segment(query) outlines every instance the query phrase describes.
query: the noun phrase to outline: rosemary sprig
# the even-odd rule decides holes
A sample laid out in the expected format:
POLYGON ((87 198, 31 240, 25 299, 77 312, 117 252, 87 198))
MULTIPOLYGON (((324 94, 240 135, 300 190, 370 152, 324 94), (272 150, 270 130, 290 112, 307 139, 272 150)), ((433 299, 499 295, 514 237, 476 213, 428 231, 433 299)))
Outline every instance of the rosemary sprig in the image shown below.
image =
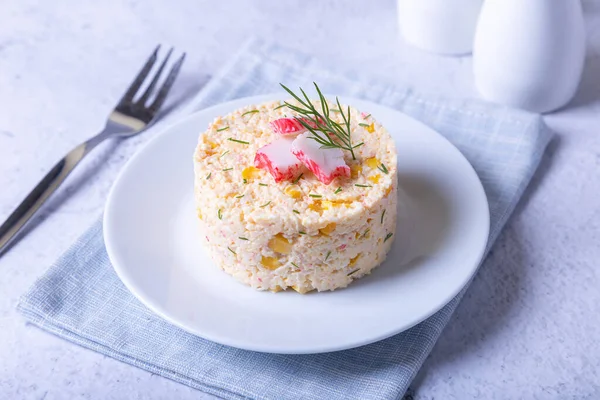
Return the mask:
POLYGON ((292 183, 295 184, 302 178, 303 174, 302 172, 292 183))
POLYGON ((225 126, 227 127, 220 128, 215 131, 218 132, 224 131, 230 128, 228 127, 230 126, 225 126))
POLYGON ((365 188, 369 188, 373 187, 371 185, 355 184, 355 186, 365 188))
POLYGON ((393 236, 393 233, 388 233, 385 238, 384 241, 384 243, 388 240, 393 236))
POLYGON ((224 153, 223 152, 219 158, 221 158, 230 152, 229 150, 226 150, 224 153))
POLYGON ((279 109, 283 107, 284 107, 288 106, 284 103, 285 104, 282 104, 272 110, 276 110, 279 109))
POLYGON ((294 266, 294 267, 299 268, 298 265, 293 262, 290 263, 294 266))
POLYGON ((360 123, 357 125, 365 127, 369 127, 371 125, 369 124, 364 123, 360 123))
POLYGON ((253 110, 251 110, 246 112, 241 115, 242 117, 246 115, 251 114, 257 113, 260 111, 256 109, 253 110))
POLYGON ((377 168, 386 174, 390 173, 389 172, 386 166, 383 163, 377 168))
POLYGON ((381 216, 380 223, 383 224, 384 216, 385 216, 386 210, 384 209, 381 216))
POLYGON ((335 194, 337 194, 342 191, 342 188, 340 187, 338 187, 334 193, 335 194))
POLYGON ((260 183, 259 182, 259 186, 268 186, 268 184, 260 183))
POLYGON ((236 255, 237 253, 229 247, 226 248, 233 254, 236 255))
POLYGON ((322 198, 322 195, 314 194, 309 194, 310 197, 317 198, 322 198))
POLYGON ((222 220, 222 213, 221 209, 218 209, 218 214, 217 212, 219 220, 222 220))
POLYGON ((263 208, 267 206, 272 202, 270 201, 268 201, 268 202, 264 204, 259 206, 261 208, 263 208))
POLYGON ((245 195, 243 194, 241 195, 236 196, 237 199, 243 198, 245 195))
POLYGON ((299 214, 301 213, 297 210, 293 209, 292 211, 297 214, 299 214))
POLYGON ((233 170, 233 168, 226 168, 221 170, 224 172, 228 172, 227 171, 233 170))
POLYGON ((212 174, 212 172, 210 172, 206 177, 207 180, 210 179, 210 178, 212 174))
POLYGON ((236 139, 232 138, 228 138, 227 140, 234 142, 248 145, 250 144, 249 142, 236 139))
POLYGON ((238 237, 238 239, 246 241, 250 240, 249 239, 244 237, 238 237))
POLYGON ((301 98, 284 85, 280 84, 292 97, 300 103, 300 107, 286 102, 287 107, 300 114, 302 118, 296 118, 297 121, 313 134, 310 138, 321 144, 321 148, 338 148, 346 150, 350 152, 354 160, 356 159, 354 151, 356 147, 352 143, 350 124, 351 120, 350 107, 347 107, 347 114, 342 108, 338 98, 336 96, 336 102, 341 116, 343 120, 342 124, 335 121, 330 117, 330 110, 329 105, 316 83, 313 83, 318 94, 321 105, 321 110, 317 109, 302 88, 300 88, 303 98, 301 98))

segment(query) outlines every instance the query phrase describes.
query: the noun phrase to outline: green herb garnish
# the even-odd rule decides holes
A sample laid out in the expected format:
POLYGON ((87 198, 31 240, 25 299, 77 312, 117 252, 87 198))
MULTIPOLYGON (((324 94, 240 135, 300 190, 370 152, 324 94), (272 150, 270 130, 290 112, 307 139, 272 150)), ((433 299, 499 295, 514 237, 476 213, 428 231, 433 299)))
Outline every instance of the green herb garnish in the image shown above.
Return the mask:
POLYGON ((306 235, 306 232, 300 231, 299 230, 299 234, 304 235, 306 235))
POLYGON ((222 170, 224 172, 226 172, 234 169, 232 168, 227 168, 222 170))
POLYGON ((237 253, 229 247, 226 248, 233 254, 236 255, 237 253))
POLYGON ((329 250, 326 256, 325 261, 327 261, 327 260, 331 254, 331 250, 330 252, 329 250))
POLYGON ((342 191, 342 188, 340 187, 338 187, 334 193, 335 194, 337 194, 342 191))
POLYGON ((316 108, 302 88, 299 89, 305 99, 301 98, 284 85, 280 84, 292 97, 300 103, 299 107, 286 102, 287 107, 303 116, 295 119, 313 134, 310 138, 321 144, 321 148, 338 148, 346 150, 350 152, 354 161, 356 158, 354 152, 355 147, 352 143, 350 124, 351 120, 350 107, 347 108, 347 115, 343 111, 338 98, 336 96, 336 102, 343 120, 343 125, 330 118, 330 110, 329 105, 316 83, 314 83, 315 88, 319 96, 321 104, 321 111, 316 108))
POLYGON ((236 139, 232 138, 228 138, 228 140, 234 142, 248 145, 250 144, 249 142, 236 139))
POLYGON ((294 213, 299 214, 301 213, 299 211, 294 209, 295 210, 292 210, 294 213))
POLYGON ((228 127, 230 126, 227 126, 216 130, 216 132, 219 132, 224 131, 230 128, 228 127))
POLYGON ((370 228, 367 228, 363 235, 362 236, 362 237, 366 237, 366 235, 370 232, 370 228))
POLYGON ((243 184, 247 184, 248 182, 248 181, 245 177, 243 180, 243 184))
POLYGON ((382 225, 384 217, 386 212, 386 210, 384 209, 381 216, 380 222, 382 225))
POLYGON ((207 180, 211 177, 212 173, 211 171, 206 177, 207 180))
POLYGON ((357 125, 365 127, 369 127, 371 125, 364 123, 360 123, 357 125))
POLYGON ((363 119, 367 119, 372 115, 370 114, 369 114, 364 117, 363 118, 363 119))
POLYGON ((222 213, 221 209, 218 209, 218 214, 217 212, 219 220, 222 220, 222 213))
POLYGON ((259 207, 263 208, 267 206, 272 202, 270 201, 268 201, 268 202, 260 206, 259 207))
POLYGON ((393 236, 393 233, 388 233, 385 238, 384 241, 384 243, 393 236))
POLYGON ((226 151, 222 154, 221 155, 219 158, 221 158, 230 152, 228 149, 227 151, 226 151))
POLYGON ((243 194, 241 195, 236 196, 236 198, 240 199, 238 198, 242 198, 246 195, 243 194))
POLYGON ((255 109, 253 110, 251 110, 246 112, 241 115, 242 117, 248 114, 252 114, 257 113, 260 111, 255 109))
POLYGON ((389 172, 386 166, 383 163, 377 168, 386 174, 390 173, 389 172))
POLYGON ((347 274, 347 276, 349 276, 359 271, 361 269, 357 269, 347 274))
POLYGON ((373 187, 371 185, 355 184, 355 186, 365 188, 369 188, 373 187))
POLYGON ((331 109, 331 111, 338 113, 342 112, 341 111, 340 109, 331 109))
POLYGON ((297 265, 293 262, 290 263, 294 266, 294 267, 299 268, 298 265, 297 265))
POLYGON ((284 104, 282 104, 272 110, 277 110, 278 109, 286 106, 285 102, 284 104))
POLYGON ((239 237, 237 238, 243 240, 247 241, 250 240, 244 237, 239 237))
POLYGON ((259 182, 259 186, 268 186, 268 184, 260 183, 259 182))
POLYGON ((292 183, 295 184, 302 178, 303 174, 302 172, 292 183))
POLYGON ((321 198, 322 196, 323 195, 313 194, 309 194, 310 197, 317 198, 321 198))

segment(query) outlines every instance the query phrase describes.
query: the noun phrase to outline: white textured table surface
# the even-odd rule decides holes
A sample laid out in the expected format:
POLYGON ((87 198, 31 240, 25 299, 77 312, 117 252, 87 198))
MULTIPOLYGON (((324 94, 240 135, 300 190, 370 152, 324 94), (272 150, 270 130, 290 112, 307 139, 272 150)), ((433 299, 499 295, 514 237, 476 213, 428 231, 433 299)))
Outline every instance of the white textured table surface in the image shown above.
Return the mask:
MULTIPOLYGON (((338 1, 261 1, 61 0, 55 1, 3 0, 0 11, 0 220, 4 219, 41 177, 65 152, 98 130, 107 113, 156 43, 172 44, 189 52, 176 95, 196 91, 205 77, 220 68, 250 32, 312 53, 330 64, 364 71, 392 81, 413 83, 418 90, 438 92, 457 97, 475 97, 470 58, 441 58, 406 47, 397 38, 394 2, 338 1)), ((589 52, 583 84, 574 101, 566 109, 546 117, 548 125, 559 135, 533 184, 495 246, 490 263, 480 273, 415 382, 416 399, 451 398, 600 398, 600 153, 600 1, 589 0, 585 3, 589 52)), ((117 145, 107 144, 96 150, 49 203, 29 234, 0 260, 0 399, 68 399, 72 398, 115 399, 208 399, 213 397, 65 342, 26 324, 14 309, 19 297, 101 213, 108 190, 123 164, 149 137, 142 136, 117 145)))

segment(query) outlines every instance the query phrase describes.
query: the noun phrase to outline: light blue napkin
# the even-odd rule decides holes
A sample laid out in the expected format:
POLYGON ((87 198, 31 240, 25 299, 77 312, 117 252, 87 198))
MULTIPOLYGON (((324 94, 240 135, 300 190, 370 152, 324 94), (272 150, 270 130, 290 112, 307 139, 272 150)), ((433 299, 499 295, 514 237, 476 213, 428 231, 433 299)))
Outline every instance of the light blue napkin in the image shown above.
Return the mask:
MULTIPOLYGON (((435 315, 411 329, 384 341, 351 350, 315 355, 279 355, 255 353, 219 345, 192 335, 166 322, 143 306, 122 284, 114 272, 104 248, 101 222, 94 225, 39 279, 22 299, 19 308, 27 320, 50 332, 80 345, 198 389, 228 399, 394 399, 401 398, 446 325, 466 289, 435 315)), ((270 43, 251 41, 201 92, 189 109, 199 109, 235 98, 280 91, 279 81, 291 87, 309 87, 315 80, 325 92, 362 98, 392 107, 428 124, 455 144, 469 160, 481 178, 489 200, 491 215, 490 248, 529 182, 551 137, 539 116, 472 101, 446 100, 422 96, 405 87, 365 80, 364 76, 336 72, 326 69, 313 59, 270 43)))

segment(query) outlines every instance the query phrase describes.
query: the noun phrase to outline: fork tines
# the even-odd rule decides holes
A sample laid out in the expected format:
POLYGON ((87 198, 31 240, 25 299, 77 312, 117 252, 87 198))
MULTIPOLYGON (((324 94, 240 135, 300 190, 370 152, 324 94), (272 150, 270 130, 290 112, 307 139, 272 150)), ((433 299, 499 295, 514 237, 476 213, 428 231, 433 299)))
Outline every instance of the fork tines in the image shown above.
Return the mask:
POLYGON ((162 106, 176 78, 185 59, 186 53, 183 53, 170 69, 169 73, 155 96, 153 101, 148 105, 147 104, 154 91, 163 71, 166 66, 174 48, 170 48, 166 56, 153 77, 143 94, 136 101, 134 98, 149 75, 158 58, 158 54, 160 49, 160 45, 158 45, 138 74, 135 79, 119 102, 117 108, 131 109, 133 107, 146 109, 150 117, 154 116, 162 106))

